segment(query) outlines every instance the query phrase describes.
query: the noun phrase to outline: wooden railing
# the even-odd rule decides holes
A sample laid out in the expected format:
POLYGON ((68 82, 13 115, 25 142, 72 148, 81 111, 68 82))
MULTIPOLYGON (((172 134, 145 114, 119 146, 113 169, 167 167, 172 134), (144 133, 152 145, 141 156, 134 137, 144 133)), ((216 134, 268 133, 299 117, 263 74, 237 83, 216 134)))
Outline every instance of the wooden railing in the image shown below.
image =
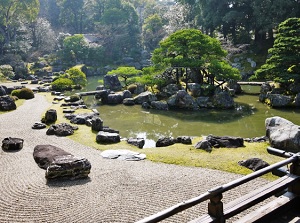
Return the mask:
MULTIPOLYGON (((287 158, 284 160, 257 171, 218 187, 214 188, 199 196, 177 204, 158 213, 145 218, 136 223, 152 223, 161 221, 191 207, 208 200, 208 213, 190 222, 225 222, 226 220, 272 196, 287 189, 289 191, 281 196, 281 202, 268 203, 267 207, 269 212, 270 212, 278 208, 279 206, 284 205, 293 199, 298 197, 300 194, 300 170, 299 159, 300 155, 287 152, 269 147, 267 151, 271 154, 287 158), (227 204, 223 205, 222 199, 223 197, 223 193, 270 172, 277 170, 282 167, 287 165, 292 164, 290 167, 290 171, 280 178, 267 184, 266 185, 227 204)), ((260 210, 258 213, 252 213, 246 218, 245 222, 253 222, 248 218, 256 219, 264 216, 262 214, 260 210)))

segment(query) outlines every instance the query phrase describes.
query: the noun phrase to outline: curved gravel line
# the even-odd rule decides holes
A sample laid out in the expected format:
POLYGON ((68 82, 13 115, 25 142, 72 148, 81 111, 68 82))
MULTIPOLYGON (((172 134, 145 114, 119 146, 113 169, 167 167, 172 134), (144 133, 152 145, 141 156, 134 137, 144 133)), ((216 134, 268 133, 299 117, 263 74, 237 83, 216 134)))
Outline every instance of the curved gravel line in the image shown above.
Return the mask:
MULTIPOLYGON (((23 149, 17 152, 6 152, 0 149, 0 222, 128 222, 133 222, 162 210, 182 201, 195 197, 211 188, 224 184, 239 177, 239 175, 209 169, 186 167, 151 162, 146 160, 137 162, 124 161, 103 159, 100 155, 101 151, 93 149, 63 137, 47 136, 44 130, 34 130, 30 128, 35 122, 40 121, 41 117, 51 105, 42 94, 36 94, 34 99, 28 100, 14 111, 6 113, 0 115, 0 131, 1 141, 6 137, 16 137, 25 139, 23 149), (45 178, 45 171, 39 168, 35 162, 32 155, 34 147, 39 144, 51 144, 59 147, 77 156, 84 156, 91 162, 92 168, 88 179, 72 181, 61 181, 47 182, 45 178)), ((181 213, 163 222, 185 222, 193 219, 207 212, 207 202, 204 203, 181 213)), ((249 184, 224 195, 224 202, 235 198, 267 182, 261 178, 249 184)))

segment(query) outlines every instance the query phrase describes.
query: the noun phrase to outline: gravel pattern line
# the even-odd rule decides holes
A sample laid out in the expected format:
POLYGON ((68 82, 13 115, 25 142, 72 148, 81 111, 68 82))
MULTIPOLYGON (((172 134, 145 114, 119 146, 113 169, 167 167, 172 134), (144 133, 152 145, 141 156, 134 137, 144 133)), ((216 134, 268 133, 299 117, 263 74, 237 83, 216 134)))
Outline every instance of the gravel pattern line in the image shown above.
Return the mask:
MULTIPOLYGON (((225 172, 201 168, 185 167, 152 162, 147 160, 138 162, 103 159, 100 155, 101 151, 83 145, 66 138, 46 135, 46 129, 40 130, 31 129, 32 125, 40 120, 42 116, 51 105, 42 94, 36 94, 34 99, 28 100, 16 110, 0 115, 0 135, 2 140, 6 137, 15 137, 24 139, 23 149, 17 152, 7 152, 0 149, 0 222, 111 222, 134 222, 183 201, 200 195, 209 189, 229 182, 241 176, 225 172), (33 158, 33 150, 35 146, 41 144, 50 144, 61 148, 77 156, 84 156, 91 162, 92 168, 88 178, 74 181, 54 181, 48 182, 45 178, 45 170, 39 168, 33 158)), ((207 203, 205 202, 162 222, 186 222, 196 218, 207 211, 207 203)), ((224 202, 234 199, 266 183, 264 179, 258 179, 224 195, 224 202)))

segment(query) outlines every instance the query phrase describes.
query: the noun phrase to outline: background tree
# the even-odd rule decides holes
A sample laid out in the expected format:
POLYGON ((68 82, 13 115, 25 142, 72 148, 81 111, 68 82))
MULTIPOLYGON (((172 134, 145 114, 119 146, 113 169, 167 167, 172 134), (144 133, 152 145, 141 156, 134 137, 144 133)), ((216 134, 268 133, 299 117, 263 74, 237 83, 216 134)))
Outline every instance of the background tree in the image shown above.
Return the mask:
POLYGON ((261 68, 257 70, 256 74, 256 78, 261 79, 274 80, 281 83, 285 83, 294 82, 299 83, 300 81, 300 24, 300 18, 290 18, 283 22, 279 25, 273 47, 269 49, 269 53, 271 56, 261 68))
POLYGON ((85 73, 83 73, 79 67, 73 67, 69 69, 68 69, 63 77, 66 77, 70 79, 73 83, 73 85, 81 86, 86 86, 87 82, 86 76, 85 73))
POLYGON ((9 47, 12 41, 16 41, 16 35, 18 30, 21 26, 22 23, 27 22, 33 22, 36 18, 38 14, 39 10, 39 0, 21 0, 23 1, 15 0, 2 0, 0 6, 0 54, 4 54, 4 47, 9 47))
MULTIPOLYGON (((177 68, 188 68, 192 71, 198 75, 199 82, 202 83, 203 81, 203 77, 210 73, 206 71, 208 68, 213 70, 215 65, 221 65, 225 66, 226 62, 225 57, 227 54, 225 50, 223 50, 219 41, 204 34, 200 30, 192 29, 184 29, 186 30, 181 30, 174 33, 164 40, 160 42, 160 47, 154 50, 152 60, 155 65, 159 64, 166 67, 172 67, 176 68, 176 82, 179 83, 179 75, 183 72, 179 72, 177 68), (217 63, 211 63, 218 60, 223 62, 217 63)), ((216 78, 221 78, 220 73, 215 73, 216 78)), ((237 78, 236 74, 231 76, 228 76, 228 78, 237 78)))

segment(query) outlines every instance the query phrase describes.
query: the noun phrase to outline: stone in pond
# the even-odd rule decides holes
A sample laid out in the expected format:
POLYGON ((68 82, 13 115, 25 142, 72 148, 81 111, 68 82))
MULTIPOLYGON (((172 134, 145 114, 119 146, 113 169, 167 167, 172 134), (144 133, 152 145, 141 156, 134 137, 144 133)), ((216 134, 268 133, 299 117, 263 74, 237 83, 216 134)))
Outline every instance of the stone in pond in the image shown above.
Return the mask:
POLYGON ((128 150, 106 150, 101 153, 101 155, 103 158, 114 159, 130 161, 138 161, 143 160, 147 157, 145 156, 147 155, 139 153, 128 150))

